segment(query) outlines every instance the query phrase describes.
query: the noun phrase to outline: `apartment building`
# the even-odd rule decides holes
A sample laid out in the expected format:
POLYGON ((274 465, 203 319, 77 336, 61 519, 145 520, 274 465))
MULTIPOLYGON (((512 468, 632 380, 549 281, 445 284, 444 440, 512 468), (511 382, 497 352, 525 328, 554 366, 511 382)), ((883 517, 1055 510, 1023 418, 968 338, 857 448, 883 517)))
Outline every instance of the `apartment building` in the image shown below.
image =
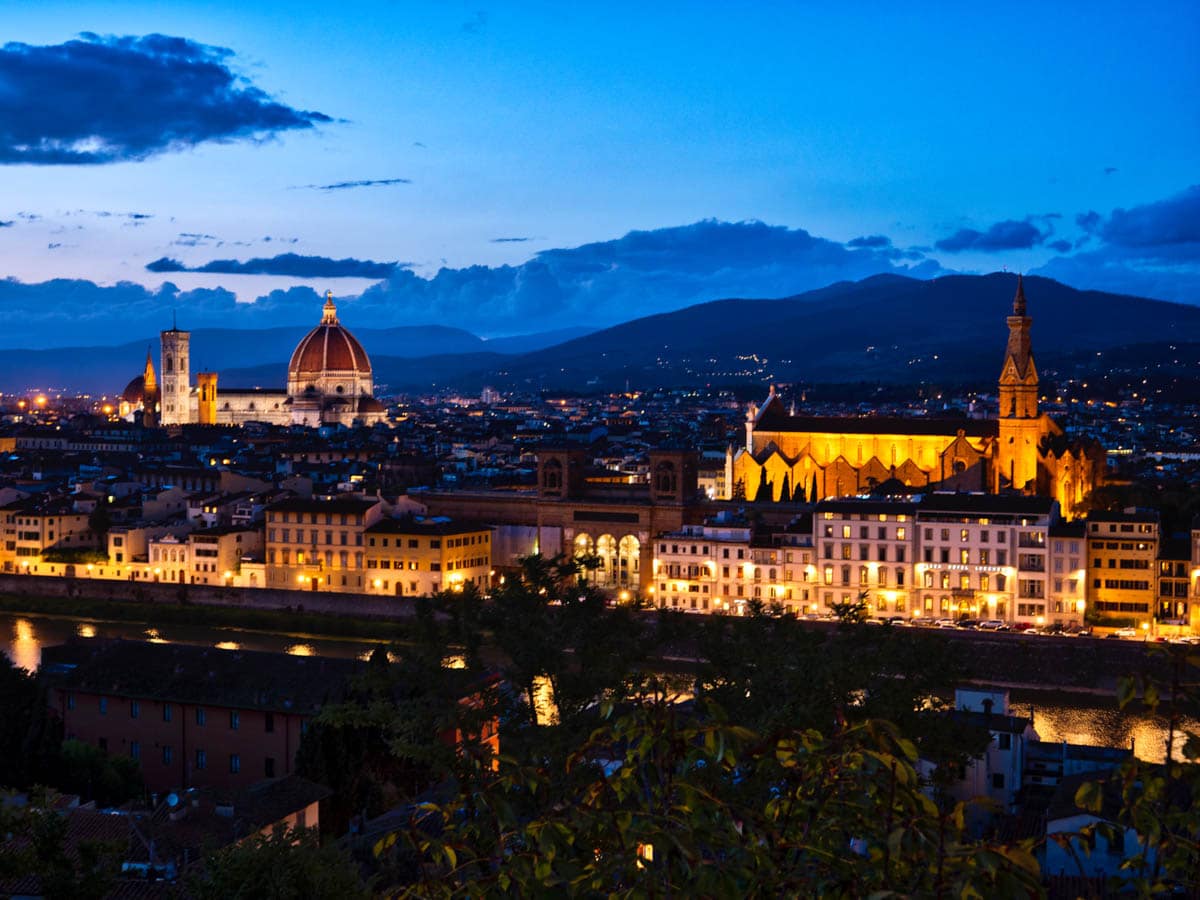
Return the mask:
POLYGON ((39 573, 43 556, 49 551, 94 550, 99 548, 98 536, 89 527, 89 514, 77 510, 73 498, 33 496, 11 502, 0 509, 0 569, 7 572, 39 573))
POLYGON ((921 616, 992 619, 1038 625, 1046 621, 1048 598, 1048 532, 1058 519, 1057 501, 1044 497, 936 492, 923 496, 917 510, 916 576, 921 616))
POLYGON ((365 530, 366 592, 413 596, 430 595, 441 591, 460 590, 470 583, 483 592, 489 588, 492 568, 492 527, 483 524, 436 518, 382 518, 365 530))
POLYGON ((836 604, 853 603, 861 596, 867 604, 870 614, 880 617, 921 614, 919 605, 914 605, 915 519, 919 504, 909 499, 846 498, 819 502, 816 507, 813 522, 813 545, 816 552, 816 577, 820 608, 827 612, 836 604))
POLYGON ((1102 621, 1107 617, 1119 622, 1132 621, 1139 626, 1148 626, 1157 609, 1158 599, 1156 594, 1159 540, 1159 517, 1156 511, 1129 508, 1120 512, 1093 512, 1086 518, 1089 597, 1092 608, 1102 621))
POLYGON ((384 517, 383 502, 377 498, 349 497, 325 498, 287 498, 266 508, 266 560, 265 575, 268 587, 309 589, 315 591, 363 592, 367 587, 367 571, 365 566, 366 530, 384 517))

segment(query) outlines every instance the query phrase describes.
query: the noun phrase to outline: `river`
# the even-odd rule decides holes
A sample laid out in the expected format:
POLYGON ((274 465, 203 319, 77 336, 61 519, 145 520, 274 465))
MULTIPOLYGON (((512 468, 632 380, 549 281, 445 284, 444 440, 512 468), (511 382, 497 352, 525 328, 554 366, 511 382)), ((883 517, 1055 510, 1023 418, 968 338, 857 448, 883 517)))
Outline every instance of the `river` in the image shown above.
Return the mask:
MULTIPOLYGON (((305 636, 204 626, 180 625, 150 628, 134 623, 30 615, 0 614, 0 648, 18 665, 30 670, 38 668, 42 647, 62 643, 72 638, 115 638, 212 646, 223 649, 240 649, 324 656, 365 658, 379 643, 366 640, 305 636)), ((1134 746, 1139 757, 1160 762, 1165 756, 1166 729, 1162 722, 1143 712, 1121 712, 1113 698, 1055 690, 1033 691, 1016 689, 1011 692, 1013 714, 1026 715, 1032 706, 1035 728, 1042 740, 1102 746, 1134 746)))

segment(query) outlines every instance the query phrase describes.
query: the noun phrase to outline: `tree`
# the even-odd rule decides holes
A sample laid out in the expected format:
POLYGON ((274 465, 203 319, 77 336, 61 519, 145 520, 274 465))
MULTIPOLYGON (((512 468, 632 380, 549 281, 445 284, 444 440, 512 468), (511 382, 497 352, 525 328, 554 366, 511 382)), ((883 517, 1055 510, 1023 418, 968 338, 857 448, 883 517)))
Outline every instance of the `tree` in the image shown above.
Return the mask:
POLYGON ((80 840, 68 847, 69 821, 66 814, 55 808, 55 793, 36 788, 30 795, 28 804, 22 805, 0 804, 0 834, 6 835, 6 845, 0 855, 0 876, 34 876, 38 879, 40 895, 52 900, 98 900, 107 896, 119 871, 126 847, 118 843, 95 840, 80 840))
POLYGON ((358 869, 348 855, 333 844, 322 845, 312 829, 293 830, 277 829, 270 835, 257 834, 248 839, 221 849, 206 857, 201 873, 188 881, 186 894, 199 900, 233 900, 239 898, 258 900, 350 900, 370 897, 369 887, 360 879, 358 869))
POLYGON ((497 777, 483 790, 415 810, 404 838, 423 862, 410 896, 653 896, 1035 896, 1040 892, 1039 871, 1028 842, 1006 846, 972 842, 965 833, 965 805, 942 811, 925 795, 915 769, 916 748, 887 723, 874 721, 828 730, 784 728, 768 735, 730 722, 718 706, 702 702, 692 714, 657 697, 618 715, 606 704, 600 724, 567 760, 574 782, 561 782, 546 766, 505 760, 497 777))
POLYGON ((0 653, 0 733, 0 786, 21 789, 25 789, 36 783, 50 783, 59 771, 57 763, 62 735, 61 722, 49 713, 45 686, 32 674, 18 667, 5 655, 0 653))
POLYGON ((66 740, 61 745, 59 768, 49 782, 64 792, 78 793, 85 802, 94 801, 101 806, 114 806, 142 796, 144 792, 143 778, 137 761, 127 756, 111 756, 96 746, 76 740, 66 740))

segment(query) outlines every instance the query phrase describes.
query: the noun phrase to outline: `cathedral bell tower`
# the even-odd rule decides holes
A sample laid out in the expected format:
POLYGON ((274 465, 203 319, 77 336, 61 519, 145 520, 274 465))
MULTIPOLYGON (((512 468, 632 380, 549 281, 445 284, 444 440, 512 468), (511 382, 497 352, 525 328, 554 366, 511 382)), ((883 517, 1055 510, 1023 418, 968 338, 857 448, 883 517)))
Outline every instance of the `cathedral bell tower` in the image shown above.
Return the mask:
POLYGON ((173 322, 172 330, 160 332, 161 352, 161 371, 162 383, 160 405, 160 421, 163 426, 189 424, 191 420, 190 399, 190 374, 189 355, 190 333, 178 329, 173 322))
POLYGON ((1019 275, 1012 313, 1007 319, 1009 337, 999 382, 999 448, 996 458, 996 491, 1009 488, 1025 492, 1036 492, 1037 480, 1038 445, 1042 434, 1041 417, 1038 408, 1039 381, 1032 353, 1030 333, 1032 320, 1027 314, 1022 279, 1019 275))

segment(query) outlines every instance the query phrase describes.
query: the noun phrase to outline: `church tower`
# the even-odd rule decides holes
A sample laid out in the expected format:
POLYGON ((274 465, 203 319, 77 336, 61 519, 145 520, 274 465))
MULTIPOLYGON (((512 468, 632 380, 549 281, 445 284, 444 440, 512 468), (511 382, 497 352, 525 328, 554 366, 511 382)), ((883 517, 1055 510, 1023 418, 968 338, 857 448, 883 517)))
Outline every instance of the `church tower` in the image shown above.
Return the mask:
POLYGON ((198 409, 198 423, 204 425, 217 425, 217 390, 218 374, 214 372, 198 372, 197 379, 198 409))
POLYGON ((160 419, 163 426, 190 424, 190 392, 189 355, 190 333, 176 328, 173 323, 172 330, 160 332, 161 350, 162 390, 160 419))
POLYGON ((996 491, 1008 488, 1026 492, 1037 491, 1038 447, 1042 433, 1038 402, 1039 381, 1032 353, 1030 332, 1032 320, 1027 314, 1022 279, 1019 275, 1012 313, 1007 319, 1009 337, 999 383, 999 447, 997 455, 996 491))
POLYGON ((153 365, 150 347, 148 345, 143 377, 143 398, 142 402, 143 410, 142 422, 144 427, 150 428, 157 427, 158 423, 159 399, 159 391, 155 371, 153 365))

